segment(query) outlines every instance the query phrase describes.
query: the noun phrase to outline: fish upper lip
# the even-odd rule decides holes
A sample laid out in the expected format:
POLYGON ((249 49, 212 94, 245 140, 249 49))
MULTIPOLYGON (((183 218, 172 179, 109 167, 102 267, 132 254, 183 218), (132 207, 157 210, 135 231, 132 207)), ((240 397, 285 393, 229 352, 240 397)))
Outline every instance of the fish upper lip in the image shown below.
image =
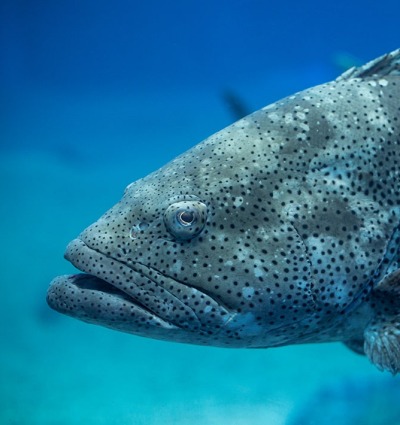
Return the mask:
POLYGON ((195 293, 213 307, 220 319, 217 329, 221 329, 232 317, 232 313, 210 296, 202 291, 168 277, 158 271, 140 263, 129 263, 116 259, 97 250, 88 245, 84 240, 77 238, 70 242, 63 256, 81 271, 89 275, 94 276, 104 282, 115 290, 120 292, 127 296, 129 301, 151 314, 174 326, 188 330, 208 330, 213 329, 213 333, 216 333, 215 324, 205 323, 204 319, 198 317, 194 304, 190 306, 193 293, 195 293), (166 287, 165 280, 177 285, 179 294, 188 293, 185 302, 173 293, 173 289, 166 287), (107 264, 112 272, 112 280, 107 273, 107 264), (95 265, 96 260, 101 267, 95 265), (183 315, 186 319, 181 321, 183 315))

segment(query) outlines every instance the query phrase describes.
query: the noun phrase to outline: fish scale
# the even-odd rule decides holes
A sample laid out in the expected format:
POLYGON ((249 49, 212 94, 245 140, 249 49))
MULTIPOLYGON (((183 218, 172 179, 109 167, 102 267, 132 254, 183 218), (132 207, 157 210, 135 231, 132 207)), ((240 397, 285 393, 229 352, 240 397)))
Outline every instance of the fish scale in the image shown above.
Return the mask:
POLYGON ((51 307, 70 316, 138 335, 195 344, 255 348, 314 342, 342 341, 356 352, 366 354, 377 367, 395 373, 400 371, 399 227, 400 217, 399 165, 400 161, 400 49, 357 68, 352 68, 334 81, 302 91, 261 109, 213 135, 153 173, 129 185, 120 201, 95 223, 84 231, 67 250, 66 257, 85 274, 55 278, 48 291, 47 300, 51 307), (95 299, 96 313, 88 307, 87 299, 95 299), (118 322, 115 317, 113 296, 119 308, 118 322), (118 272, 121 265, 129 276, 126 280, 118 272), (93 255, 97 258, 95 268, 88 266, 93 255))

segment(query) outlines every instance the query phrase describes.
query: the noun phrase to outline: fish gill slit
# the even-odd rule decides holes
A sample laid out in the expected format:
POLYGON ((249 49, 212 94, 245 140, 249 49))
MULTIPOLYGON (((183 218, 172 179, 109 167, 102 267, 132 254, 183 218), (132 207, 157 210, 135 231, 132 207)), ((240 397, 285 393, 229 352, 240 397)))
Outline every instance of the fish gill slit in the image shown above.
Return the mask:
POLYGON ((315 291, 315 285, 313 281, 312 275, 313 266, 312 262, 307 245, 304 240, 293 221, 291 221, 290 224, 293 228, 299 239, 304 248, 306 260, 309 266, 310 286, 310 295, 314 308, 317 304, 317 297, 315 291))

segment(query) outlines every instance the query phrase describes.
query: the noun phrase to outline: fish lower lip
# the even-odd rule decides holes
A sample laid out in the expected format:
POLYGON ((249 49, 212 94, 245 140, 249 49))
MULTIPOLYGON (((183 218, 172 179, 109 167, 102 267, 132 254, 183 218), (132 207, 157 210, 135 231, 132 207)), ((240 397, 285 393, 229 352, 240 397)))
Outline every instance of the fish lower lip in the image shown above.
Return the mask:
POLYGON ((80 319, 89 323, 100 324, 104 326, 118 329, 126 332, 141 333, 140 328, 153 329, 154 335, 158 334, 156 329, 172 331, 178 329, 175 325, 154 314, 134 299, 101 279, 89 274, 81 274, 58 276, 51 283, 47 293, 47 302, 51 308, 61 313, 80 319))
POLYGON ((73 280, 74 285, 79 289, 86 290, 95 291, 115 297, 119 298, 128 302, 146 311, 150 314, 155 315, 154 313, 147 308, 137 300, 125 292, 121 290, 104 280, 93 275, 85 273, 78 273, 80 274, 71 275, 69 280, 73 280))

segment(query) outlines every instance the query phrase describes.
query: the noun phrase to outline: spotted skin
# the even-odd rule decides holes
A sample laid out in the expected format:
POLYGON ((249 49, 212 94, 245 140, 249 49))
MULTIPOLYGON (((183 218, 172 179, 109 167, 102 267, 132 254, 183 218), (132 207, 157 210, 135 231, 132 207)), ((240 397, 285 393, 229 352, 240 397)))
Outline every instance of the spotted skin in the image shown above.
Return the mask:
POLYGON ((334 81, 300 92, 253 113, 207 139, 148 176, 129 185, 120 201, 68 245, 65 257, 85 274, 56 277, 48 290, 47 301, 52 308, 84 321, 143 336, 189 343, 230 347, 269 347, 308 342, 342 341, 355 351, 366 354, 380 368, 396 373, 400 371, 400 194, 399 190, 400 134, 400 49, 358 68, 351 69, 334 81))

